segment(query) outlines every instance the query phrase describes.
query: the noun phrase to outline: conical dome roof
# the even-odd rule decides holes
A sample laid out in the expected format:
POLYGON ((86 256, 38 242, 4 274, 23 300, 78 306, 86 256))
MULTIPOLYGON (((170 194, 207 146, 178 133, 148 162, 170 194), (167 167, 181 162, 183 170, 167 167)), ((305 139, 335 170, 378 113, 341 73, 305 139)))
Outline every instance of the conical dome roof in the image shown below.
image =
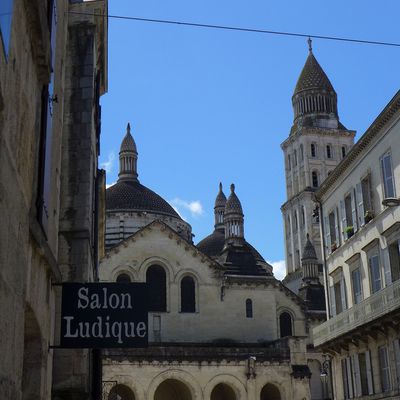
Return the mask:
POLYGON ((225 209, 225 215, 233 213, 239 214, 243 215, 243 211, 242 208, 241 203, 234 191, 235 189, 235 185, 231 183, 231 193, 226 202, 225 209))
POLYGON ((136 152, 137 154, 137 150, 135 142, 131 134, 130 126, 129 122, 127 126, 127 131, 125 136, 121 143, 120 150, 120 152, 129 151, 136 152))
POLYGON ((295 88, 294 95, 304 90, 313 89, 320 89, 334 92, 334 89, 329 79, 316 59, 311 50, 300 75, 295 88))
POLYGON ((302 260, 309 260, 314 259, 312 260, 317 260, 317 257, 315 249, 309 238, 309 234, 307 234, 307 240, 303 250, 303 253, 302 260))
POLYGON ((219 191, 216 198, 214 208, 223 207, 225 207, 227 200, 225 195, 223 192, 222 187, 222 183, 220 183, 219 186, 219 191))

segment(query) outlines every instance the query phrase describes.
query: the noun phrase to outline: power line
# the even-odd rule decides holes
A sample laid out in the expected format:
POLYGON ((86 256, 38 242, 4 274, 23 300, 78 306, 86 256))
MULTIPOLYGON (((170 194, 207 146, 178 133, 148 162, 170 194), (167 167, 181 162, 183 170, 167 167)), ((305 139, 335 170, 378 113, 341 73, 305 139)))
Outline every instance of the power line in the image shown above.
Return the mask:
POLYGON ((69 11, 70 14, 84 15, 100 17, 106 17, 116 19, 130 20, 144 22, 175 25, 203 28, 235 31, 265 34, 307 38, 313 38, 325 40, 337 41, 364 44, 368 44, 385 46, 400 47, 400 43, 377 41, 350 38, 334 36, 330 36, 298 33, 281 31, 276 31, 260 29, 230 26, 196 23, 181 21, 156 19, 135 17, 130 16, 110 15, 96 14, 79 12, 69 11))

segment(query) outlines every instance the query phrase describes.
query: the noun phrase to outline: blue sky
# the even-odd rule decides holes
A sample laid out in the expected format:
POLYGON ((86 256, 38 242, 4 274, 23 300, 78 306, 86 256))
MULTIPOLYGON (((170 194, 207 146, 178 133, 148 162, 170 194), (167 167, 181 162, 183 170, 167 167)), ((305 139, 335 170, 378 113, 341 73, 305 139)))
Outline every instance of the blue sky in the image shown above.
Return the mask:
MULTIPOLYGON (((282 277, 284 253, 283 231, 280 207, 286 198, 283 159, 280 145, 288 135, 293 118, 290 98, 308 53, 306 39, 248 33, 165 25, 115 19, 109 19, 109 91, 102 99, 102 129, 100 162, 107 171, 107 184, 117 180, 119 145, 125 133, 126 125, 130 122, 139 153, 138 168, 140 182, 174 204, 182 215, 192 226, 196 243, 213 231, 214 222, 213 207, 219 181, 223 182, 225 194, 229 195, 229 185, 234 182, 245 213, 245 237, 269 261, 274 263, 276 275, 282 277)), ((174 0, 109 0, 109 14, 237 26, 273 30, 399 42, 398 19, 400 12, 400 1, 388 0, 383 8, 380 2, 355 0, 324 3, 320 1, 204 0, 200 1, 174 0)), ((314 39, 313 44, 314 54, 330 79, 338 95, 340 121, 347 127, 357 131, 357 138, 361 135, 399 88, 400 48, 352 44, 314 39)))

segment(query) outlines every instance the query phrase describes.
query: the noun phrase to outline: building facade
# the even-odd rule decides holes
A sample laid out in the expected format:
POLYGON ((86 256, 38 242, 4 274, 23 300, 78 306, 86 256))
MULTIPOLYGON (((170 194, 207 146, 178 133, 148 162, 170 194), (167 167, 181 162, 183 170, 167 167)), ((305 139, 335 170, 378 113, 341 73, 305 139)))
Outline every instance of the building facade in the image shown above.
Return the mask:
POLYGON ((311 41, 309 41, 309 55, 297 82, 292 99, 294 114, 294 120, 289 137, 280 145, 284 153, 287 201, 281 207, 284 225, 285 255, 287 275, 283 281, 289 288, 297 293, 302 281, 302 269, 301 264, 302 254, 306 241, 307 233, 315 246, 319 263, 323 259, 319 248, 321 243, 318 220, 312 215, 315 207, 313 197, 316 190, 352 147, 354 139, 355 132, 345 128, 339 120, 337 105, 337 95, 329 79, 317 61, 311 49, 311 41))
POLYGON ((137 148, 129 130, 121 143, 119 181, 107 190, 106 230, 116 243, 108 249, 100 265, 100 280, 106 282, 147 282, 149 294, 149 347, 144 349, 118 349, 105 351, 103 355, 103 374, 108 399, 138 400, 201 399, 223 400, 250 399, 323 399, 323 388, 320 376, 322 357, 313 351, 308 332, 325 319, 324 304, 315 299, 323 297, 323 288, 318 281, 315 249, 308 239, 302 262, 306 272, 300 295, 295 294, 274 278, 271 265, 245 240, 243 208, 232 184, 227 199, 221 185, 215 201, 215 230, 195 246, 192 241, 191 229, 160 196, 139 183, 136 162, 127 161, 137 157, 137 148), (128 221, 132 231, 126 237, 116 223, 116 219, 128 221))
POLYGON ((0 231, 0 313, 2 320, 0 331, 0 349, 2 356, 0 367, 0 399, 89 399, 95 392, 92 379, 94 366, 92 354, 87 351, 62 353, 52 348, 57 342, 59 295, 57 284, 64 281, 94 280, 97 267, 99 229, 95 215, 102 198, 96 194, 105 177, 97 170, 97 162, 100 127, 99 96, 107 90, 107 19, 74 15, 70 12, 107 13, 107 1, 85 2, 30 0, 4 0, 0 6, 0 208, 2 216, 0 231))
POLYGON ((316 193, 324 235, 323 239, 328 287, 326 288, 329 307, 329 320, 314 329, 314 345, 330 356, 335 399, 398 399, 400 395, 400 348, 399 344, 400 304, 400 249, 400 211, 398 198, 400 191, 400 155, 398 151, 400 144, 400 93, 398 92, 337 167, 322 184, 316 193))

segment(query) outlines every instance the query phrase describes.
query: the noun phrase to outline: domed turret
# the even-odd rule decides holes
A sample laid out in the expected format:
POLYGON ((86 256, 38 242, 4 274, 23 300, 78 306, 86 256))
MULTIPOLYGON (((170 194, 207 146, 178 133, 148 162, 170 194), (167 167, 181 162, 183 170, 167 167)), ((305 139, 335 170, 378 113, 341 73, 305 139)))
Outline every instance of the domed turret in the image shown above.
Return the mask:
POLYGON ((215 224, 214 226, 216 230, 224 231, 224 216, 225 208, 227 200, 225 195, 223 192, 222 187, 222 183, 220 183, 219 186, 219 191, 215 201, 214 211, 215 217, 215 224))
POLYGON ((240 201, 235 193, 235 185, 231 183, 231 193, 229 197, 226 202, 224 215, 225 235, 225 241, 230 242, 235 241, 233 242, 241 243, 244 238, 244 217, 242 207, 240 201))
POLYGON ((122 141, 119 154, 120 168, 118 176, 119 176, 119 180, 129 180, 138 181, 137 165, 137 161, 138 155, 136 145, 134 140, 131 134, 130 124, 128 122, 126 135, 122 141))
POLYGON ((337 95, 329 79, 316 59, 313 53, 311 45, 311 39, 309 39, 309 54, 296 85, 292 100, 294 112, 294 124, 300 127, 339 128, 339 120, 337 108, 337 95))
POLYGON ((309 238, 309 234, 307 232, 307 238, 306 243, 304 247, 302 259, 301 260, 303 272, 303 282, 308 283, 313 281, 317 281, 317 283, 319 279, 318 274, 318 260, 315 249, 309 238))

